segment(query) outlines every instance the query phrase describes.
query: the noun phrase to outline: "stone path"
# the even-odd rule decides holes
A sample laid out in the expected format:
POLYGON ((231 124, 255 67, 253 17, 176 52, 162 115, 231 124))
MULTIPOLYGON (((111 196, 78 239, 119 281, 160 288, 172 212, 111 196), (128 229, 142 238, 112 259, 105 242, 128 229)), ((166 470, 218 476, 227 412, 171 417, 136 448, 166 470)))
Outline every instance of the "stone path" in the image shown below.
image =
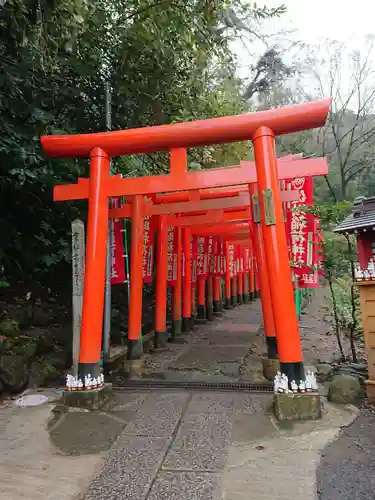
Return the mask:
MULTIPOLYGON (((112 405, 100 412, 71 411, 67 412, 52 411, 57 397, 55 392, 47 390, 51 402, 36 408, 16 408, 10 403, 0 408, 0 499, 95 500, 250 500, 290 499, 301 493, 305 500, 316 499, 316 470, 319 464, 319 453, 338 433, 341 426, 349 424, 357 415, 354 408, 336 408, 326 403, 322 421, 283 425, 276 423, 270 410, 272 394, 193 392, 118 392, 112 405)), ((188 337, 189 342, 170 345, 167 350, 148 356, 146 375, 153 378, 208 380, 260 380, 261 357, 265 349, 261 328, 260 301, 226 312, 222 318, 201 327, 188 337)))
POLYGON ((323 420, 318 422, 308 422, 285 426, 277 424, 269 410, 273 395, 260 394, 180 393, 153 393, 145 394, 118 394, 118 406, 114 410, 134 412, 134 416, 125 428, 110 451, 102 472, 92 483, 84 500, 249 500, 291 499, 300 494, 305 500, 316 499, 315 471, 319 463, 319 451, 339 432, 339 427, 352 421, 356 413, 354 409, 335 408, 327 403, 323 420))
POLYGON ((146 365, 145 376, 158 379, 203 381, 212 380, 225 382, 241 380, 252 381, 264 380, 261 374, 261 357, 265 352, 264 336, 261 330, 262 318, 260 300, 224 312, 223 316, 205 324, 197 325, 194 331, 181 337, 177 343, 169 344, 167 349, 146 356, 146 365))

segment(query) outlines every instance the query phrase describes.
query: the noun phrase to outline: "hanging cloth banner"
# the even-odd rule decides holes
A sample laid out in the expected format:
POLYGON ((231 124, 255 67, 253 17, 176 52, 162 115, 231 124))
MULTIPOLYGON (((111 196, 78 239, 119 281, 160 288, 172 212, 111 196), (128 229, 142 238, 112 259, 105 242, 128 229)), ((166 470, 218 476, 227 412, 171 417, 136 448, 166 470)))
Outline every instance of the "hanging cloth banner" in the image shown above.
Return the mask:
POLYGON ((211 276, 215 274, 214 270, 215 264, 215 260, 213 252, 214 242, 214 238, 210 236, 210 237, 207 238, 207 253, 208 271, 208 275, 211 276))
POLYGON ((250 250, 249 248, 245 248, 244 251, 244 271, 245 273, 249 273, 250 271, 250 250))
POLYGON ((292 262, 292 267, 297 268, 308 265, 308 243, 309 239, 308 232, 309 221, 314 217, 302 208, 313 205, 313 177, 304 177, 302 178, 286 179, 282 184, 283 190, 291 190, 298 191, 300 200, 286 203, 286 232, 289 245, 290 254, 290 258, 292 262), (297 210, 300 206, 301 210, 297 210))
POLYGON ((229 268, 229 274, 230 278, 231 278, 235 277, 236 272, 235 259, 235 247, 233 244, 229 244, 228 248, 229 250, 229 264, 228 262, 229 268))
POLYGON ((169 287, 176 285, 177 275, 177 229, 173 226, 168 226, 168 238, 167 261, 167 284, 169 287))
POLYGON ((223 240, 222 237, 219 241, 219 257, 218 272, 220 276, 224 276, 225 274, 226 269, 225 268, 225 245, 223 240))
MULTIPOLYGON (((124 246, 123 233, 123 221, 120 219, 113 219, 112 224, 112 232, 111 251, 112 255, 111 272, 111 284, 113 285, 123 283, 126 281, 125 264, 124 246)), ((121 198, 119 197, 111 198, 111 204, 112 208, 121 208, 121 198)))
POLYGON ((322 236, 320 228, 320 222, 318 218, 308 214, 310 216, 308 219, 308 240, 307 261, 307 265, 302 266, 294 269, 294 273, 295 277, 298 281, 299 288, 319 288, 320 285, 319 280, 319 276, 323 274, 321 259, 321 246, 322 236))
POLYGON ((191 247, 190 245, 191 251, 191 269, 192 283, 196 284, 197 280, 197 263, 198 243, 197 239, 198 240, 197 236, 192 236, 191 239, 191 247))
POLYGON ((207 278, 208 270, 208 237, 202 236, 197 237, 197 275, 203 278, 207 278))
MULTIPOLYGON (((142 266, 143 276, 143 283, 152 283, 153 277, 154 246, 155 226, 155 218, 151 216, 145 216, 144 219, 144 233, 143 256, 142 266)), ((152 202, 154 197, 146 196, 144 198, 145 203, 152 202)))

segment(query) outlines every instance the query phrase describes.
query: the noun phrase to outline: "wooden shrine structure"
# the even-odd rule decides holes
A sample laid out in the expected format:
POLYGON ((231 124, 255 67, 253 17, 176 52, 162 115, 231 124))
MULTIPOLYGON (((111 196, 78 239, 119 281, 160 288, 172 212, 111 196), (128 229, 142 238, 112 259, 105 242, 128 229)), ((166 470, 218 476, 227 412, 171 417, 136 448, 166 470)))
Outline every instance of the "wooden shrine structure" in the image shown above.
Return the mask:
MULTIPOLYGON (((88 374, 99 376, 104 298, 106 247, 109 218, 128 217, 132 218, 130 269, 131 279, 128 339, 128 358, 137 361, 142 355, 141 328, 143 276, 142 272, 144 217, 158 214, 156 337, 158 346, 164 344, 166 332, 165 318, 167 227, 171 221, 178 227, 179 264, 184 254, 184 271, 174 296, 174 319, 178 322, 181 317, 181 288, 184 295, 182 302, 182 322, 191 320, 191 234, 218 235, 244 242, 253 249, 256 258, 266 332, 269 357, 279 357, 281 370, 291 380, 299 381, 305 378, 298 322, 295 306, 279 181, 284 178, 327 174, 327 161, 323 158, 303 159, 299 157, 277 160, 275 150, 275 136, 322 126, 325 122, 331 101, 327 99, 303 104, 249 114, 183 123, 112 132, 63 136, 45 136, 41 138, 43 148, 50 157, 88 157, 90 161, 90 178, 78 180, 77 184, 55 187, 54 196, 55 201, 88 199, 88 215, 86 257, 79 365, 79 374, 83 380, 88 374), (240 166, 189 173, 187 166, 187 148, 245 140, 252 140, 255 162, 241 162, 240 166), (110 175, 110 158, 117 155, 138 154, 170 150, 170 174, 137 178, 124 178, 110 175), (129 203, 119 208, 109 210, 108 198, 124 196, 129 203), (144 195, 155 196, 156 203, 145 203, 144 195), (193 222, 192 217, 204 217, 193 222)), ((203 306, 203 285, 198 283, 198 305, 203 306)), ((243 292, 243 283, 237 287, 243 292)))

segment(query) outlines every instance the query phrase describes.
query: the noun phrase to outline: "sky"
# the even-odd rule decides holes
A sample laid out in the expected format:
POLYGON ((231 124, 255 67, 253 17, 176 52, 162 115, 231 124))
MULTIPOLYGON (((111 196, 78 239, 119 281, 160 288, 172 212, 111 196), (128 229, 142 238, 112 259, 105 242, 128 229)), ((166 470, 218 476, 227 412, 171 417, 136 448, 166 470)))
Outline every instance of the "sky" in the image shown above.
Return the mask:
MULTIPOLYGON (((346 42, 347 50, 361 49, 364 37, 369 34, 375 36, 375 2, 371 0, 266 0, 258 1, 258 5, 264 4, 270 7, 275 7, 283 3, 287 6, 287 13, 277 19, 265 22, 262 31, 267 33, 274 34, 284 30, 294 30, 293 34, 288 32, 286 44, 299 41, 303 41, 309 44, 317 44, 327 38, 346 42)), ((233 49, 237 54, 239 65, 238 74, 244 78, 248 72, 247 68, 249 64, 249 49, 244 47, 241 42, 235 42, 233 49)), ((251 44, 254 52, 262 53, 262 43, 251 44)))

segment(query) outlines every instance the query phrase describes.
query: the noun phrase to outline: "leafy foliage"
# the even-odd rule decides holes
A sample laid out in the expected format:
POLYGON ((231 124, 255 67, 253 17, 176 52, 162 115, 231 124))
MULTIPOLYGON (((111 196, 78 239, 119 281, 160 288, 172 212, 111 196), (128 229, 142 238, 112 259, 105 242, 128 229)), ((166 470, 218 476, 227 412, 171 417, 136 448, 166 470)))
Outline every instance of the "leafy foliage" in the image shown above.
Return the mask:
MULTIPOLYGON (((52 186, 58 183, 72 182, 88 172, 86 162, 78 160, 48 160, 42 153, 38 137, 43 134, 105 131, 104 84, 109 81, 112 95, 112 128, 121 129, 211 117, 248 111, 250 106, 242 99, 243 91, 241 82, 235 78, 235 64, 228 45, 238 30, 271 16, 280 15, 286 8, 269 9, 237 0, 231 3, 225 0, 95 0, 91 3, 84 0, 8 0, 0 10, 0 113, 2 124, 0 143, 0 210, 5 216, 0 219, 1 246, 0 262, 4 269, 4 281, 65 276, 65 267, 70 258, 70 221, 78 216, 85 219, 84 203, 54 204, 52 200, 52 186)), ((236 162, 247 155, 247 146, 239 144, 191 151, 189 160, 204 168, 236 162)), ((113 164, 116 170, 127 175, 156 174, 167 170, 168 159, 166 154, 154 154, 119 159, 113 164)))

